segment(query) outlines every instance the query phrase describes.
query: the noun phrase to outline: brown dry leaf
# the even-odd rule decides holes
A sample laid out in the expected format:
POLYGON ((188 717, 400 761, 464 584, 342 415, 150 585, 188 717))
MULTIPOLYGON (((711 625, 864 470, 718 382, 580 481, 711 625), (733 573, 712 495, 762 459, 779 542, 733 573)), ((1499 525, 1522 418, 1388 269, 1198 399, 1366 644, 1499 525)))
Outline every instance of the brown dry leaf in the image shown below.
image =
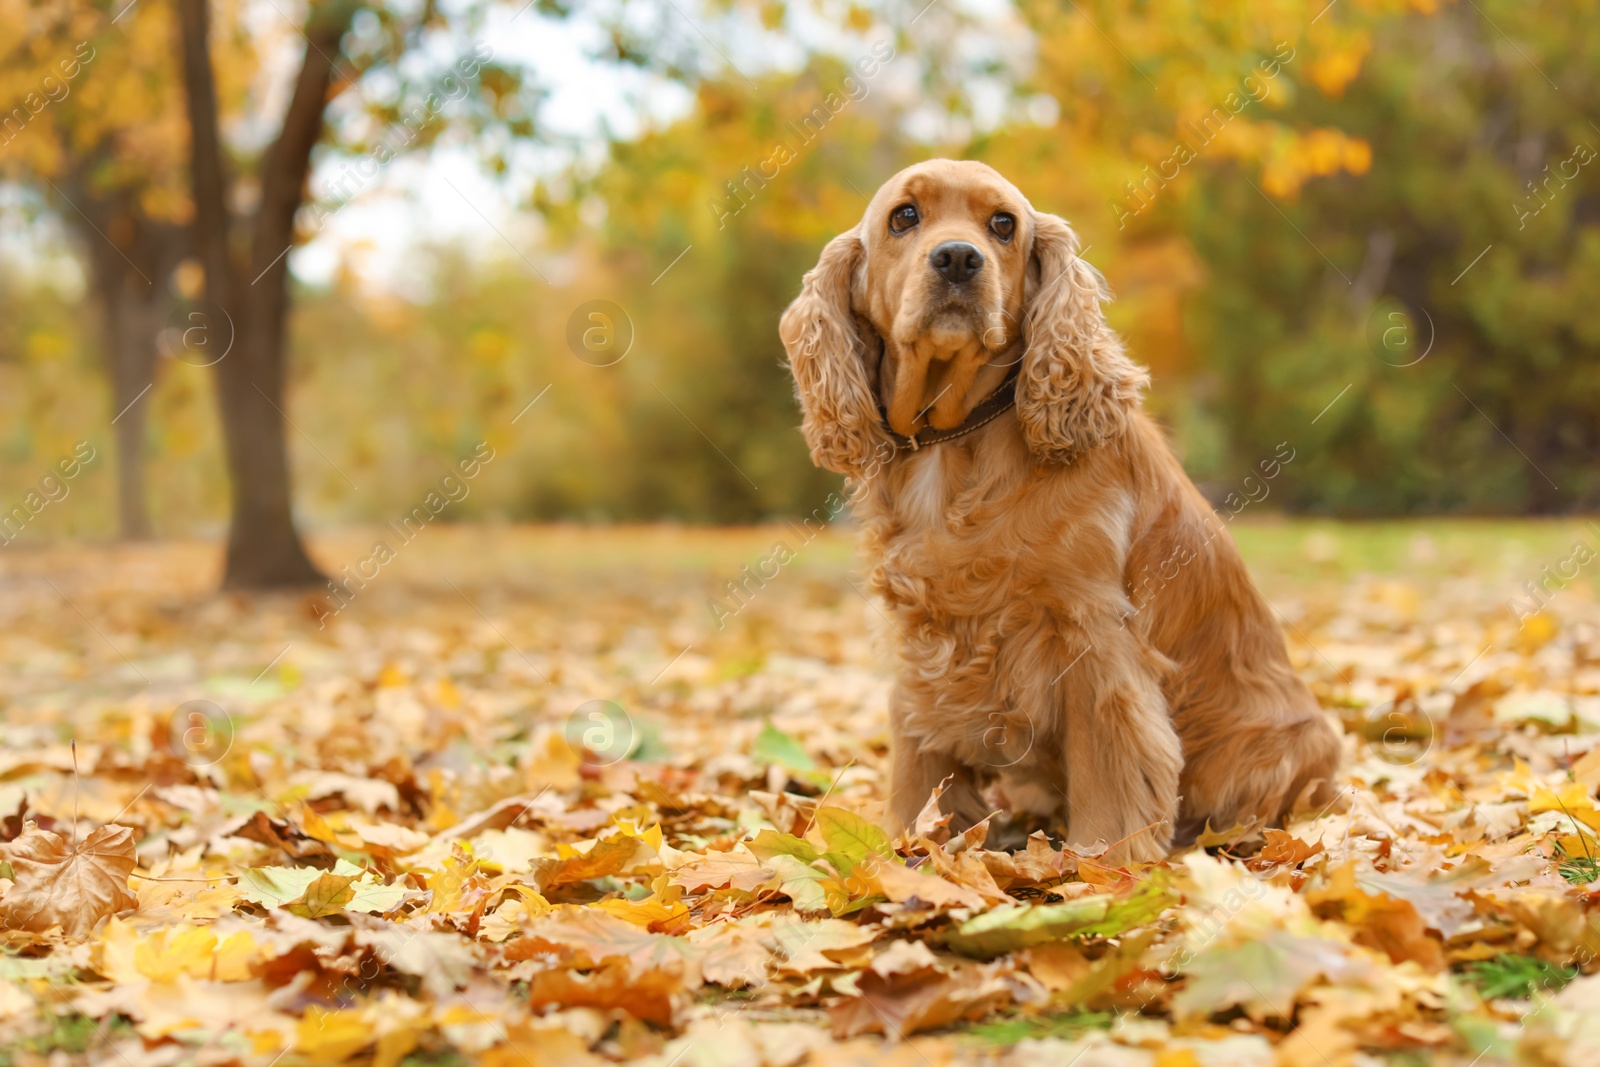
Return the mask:
POLYGON ((1058 882, 1077 871, 1078 867, 1077 857, 1071 852, 1056 849, 1041 830, 1029 836, 1024 850, 1014 853, 983 851, 978 854, 997 885, 1005 890, 1058 882))
POLYGON ((564 906, 528 925, 523 937, 506 945, 505 957, 512 960, 526 960, 541 952, 556 952, 568 965, 579 968, 592 968, 609 959, 623 959, 641 970, 668 967, 681 967, 694 984, 698 984, 698 950, 683 938, 654 933, 597 909, 572 906, 564 906))
POLYGON ((999 969, 987 965, 967 964, 947 974, 929 966, 887 977, 868 970, 857 982, 858 996, 844 998, 829 1006, 829 1019, 834 1037, 841 1039, 867 1033, 882 1033, 897 1042, 918 1031, 940 1027, 962 1019, 978 1019, 1010 1001, 1010 990, 999 969))
POLYGON ((875 865, 870 877, 871 882, 891 901, 896 903, 919 902, 937 909, 954 908, 981 909, 985 904, 985 898, 977 892, 933 872, 925 873, 917 869, 886 863, 875 865))
POLYGON ((6 857, 14 872, 14 883, 0 899, 0 919, 10 928, 41 932, 59 924, 67 938, 83 939, 102 918, 139 906, 137 898, 129 889, 129 877, 137 862, 133 829, 116 825, 97 827, 81 842, 75 843, 28 821, 21 836, 6 847, 6 857))
POLYGON ((868 968, 870 972, 885 978, 901 975, 917 974, 927 970, 943 970, 947 969, 922 941, 899 940, 893 942, 876 954, 868 968))
POLYGON ((681 970, 665 968, 636 969, 623 960, 612 959, 582 974, 563 966, 536 972, 529 977, 529 1005, 536 1008, 551 1005, 625 1010, 638 1019, 661 1026, 671 1026, 685 996, 688 985, 681 970))
POLYGON ((950 839, 949 824, 953 816, 942 812, 939 801, 952 779, 948 775, 931 793, 921 810, 913 822, 911 829, 915 836, 941 846, 950 839))
POLYGON ((318 866, 332 866, 337 857, 335 851, 300 828, 284 820, 273 819, 258 810, 243 821, 242 825, 232 831, 233 836, 255 841, 281 851, 290 859, 318 866))
POLYGON ((572 1031, 552 1026, 539 1027, 519 1022, 506 1027, 506 1041, 482 1053, 476 1058, 481 1067, 604 1067, 611 1062, 590 1052, 588 1041, 572 1031))
POLYGON ((707 890, 727 889, 739 893, 750 893, 772 882, 778 875, 777 871, 763 863, 747 850, 740 849, 728 852, 715 852, 677 868, 669 877, 670 883, 694 894, 707 890))
POLYGON ((1600 744, 1591 748, 1572 764, 1571 772, 1575 780, 1583 785, 1590 795, 1600 789, 1600 744))
POLYGON ((748 988, 762 985, 766 980, 772 955, 772 941, 769 932, 757 926, 737 923, 724 923, 711 927, 703 927, 693 931, 687 936, 691 943, 704 952, 700 962, 704 981, 728 988, 748 988))
POLYGON ((806 920, 791 916, 775 915, 766 920, 769 943, 773 948, 778 973, 806 976, 818 971, 833 970, 867 962, 872 956, 870 945, 876 938, 875 932, 848 921, 836 919, 806 920))
POLYGON ((1017 954, 1018 963, 1050 990, 1058 992, 1072 988, 1079 983, 1088 975, 1093 964, 1078 946, 1070 942, 1063 941, 1034 946, 1017 954))
POLYGON ((935 874, 956 885, 973 891, 988 905, 1012 903, 1012 898, 1001 889, 978 852, 967 850, 952 855, 943 849, 935 849, 930 853, 926 867, 930 873, 935 874))

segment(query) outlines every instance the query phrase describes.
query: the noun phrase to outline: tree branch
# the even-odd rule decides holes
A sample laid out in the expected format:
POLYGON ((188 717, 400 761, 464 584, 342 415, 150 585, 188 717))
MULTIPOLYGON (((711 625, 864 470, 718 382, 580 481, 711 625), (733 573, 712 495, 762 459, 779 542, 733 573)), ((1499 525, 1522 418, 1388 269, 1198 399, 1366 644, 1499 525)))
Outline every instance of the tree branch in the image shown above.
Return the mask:
POLYGON ((294 217, 304 201, 312 150, 322 134, 330 80, 343 36, 358 5, 347 0, 334 0, 333 4, 312 5, 304 30, 308 45, 278 137, 264 156, 261 174, 261 198, 252 248, 252 273, 287 270, 281 254, 292 244, 294 217))

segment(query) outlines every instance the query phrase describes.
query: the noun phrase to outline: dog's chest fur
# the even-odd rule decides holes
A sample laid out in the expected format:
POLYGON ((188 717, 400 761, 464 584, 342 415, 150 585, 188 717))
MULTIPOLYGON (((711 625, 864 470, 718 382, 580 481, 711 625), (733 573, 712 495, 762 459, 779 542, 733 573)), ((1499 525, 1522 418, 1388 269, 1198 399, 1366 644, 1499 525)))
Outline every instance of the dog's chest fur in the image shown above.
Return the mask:
POLYGON ((1125 604, 1121 575, 1132 506, 1130 494, 1085 472, 1033 466, 1013 420, 1006 420, 971 436, 905 456, 859 499, 872 586, 885 602, 900 647, 900 684, 907 690, 905 732, 977 769, 1057 776, 1062 762, 1061 702, 1087 649, 1082 622, 1125 604))

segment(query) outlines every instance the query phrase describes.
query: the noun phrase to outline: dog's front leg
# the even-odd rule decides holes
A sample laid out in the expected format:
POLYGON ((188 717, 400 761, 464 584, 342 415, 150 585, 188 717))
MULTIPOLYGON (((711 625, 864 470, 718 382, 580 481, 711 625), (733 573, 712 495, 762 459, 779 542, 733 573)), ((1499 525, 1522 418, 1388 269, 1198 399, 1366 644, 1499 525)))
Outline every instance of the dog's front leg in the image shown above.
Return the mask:
POLYGON ((1108 638, 1102 629, 1081 656, 1052 683, 1053 696, 1064 713, 1069 842, 1078 845, 1111 844, 1108 862, 1156 861, 1168 854, 1178 810, 1182 750, 1153 666, 1132 635, 1118 631, 1108 638))
POLYGON ((960 832, 981 820, 987 813, 970 769, 949 753, 926 747, 922 739, 906 730, 907 696, 898 685, 890 699, 891 773, 887 828, 891 834, 898 834, 912 825, 934 789, 948 777, 953 779, 941 797, 940 809, 951 816, 953 829, 960 832))

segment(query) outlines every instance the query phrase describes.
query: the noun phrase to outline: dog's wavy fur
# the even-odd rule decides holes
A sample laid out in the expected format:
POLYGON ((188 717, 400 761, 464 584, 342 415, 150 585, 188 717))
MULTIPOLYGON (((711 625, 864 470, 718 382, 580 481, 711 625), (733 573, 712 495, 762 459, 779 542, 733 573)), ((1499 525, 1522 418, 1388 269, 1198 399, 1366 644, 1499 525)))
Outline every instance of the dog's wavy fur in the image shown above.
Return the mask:
POLYGON ((1325 803, 1340 756, 1338 738, 1291 667, 1273 612, 1252 585, 1236 547, 1140 405, 1148 374, 1128 358, 1102 312, 1106 289, 1064 220, 1038 212, 1005 180, 982 164, 940 160, 912 167, 886 182, 858 226, 830 241, 780 323, 813 461, 850 477, 871 588, 885 605, 898 637, 899 672, 891 703, 891 823, 907 826, 942 779, 955 776, 941 803, 965 826, 989 813, 988 785, 1011 807, 1065 817, 1070 842, 1111 844, 1118 860, 1155 860, 1205 827, 1279 821, 1298 798, 1325 803), (947 300, 951 288, 923 277, 928 242, 956 235, 986 250, 995 274, 972 302, 997 322, 1021 321, 1019 335, 987 337, 967 374, 959 356, 930 364, 947 386, 936 399, 908 369, 933 321, 952 329, 928 301, 947 300), (956 426, 1020 358, 1015 408, 966 436, 914 450, 896 449, 882 425, 880 401, 901 420, 927 399, 912 428, 956 426), (908 197, 923 205, 927 238, 890 234, 887 215, 908 197), (1016 214, 1016 237, 1002 244, 988 228, 996 203, 1016 214), (1159 585, 1143 604, 1137 586, 1159 572, 1159 585), (908 389, 919 398, 910 406, 896 400, 908 389))

